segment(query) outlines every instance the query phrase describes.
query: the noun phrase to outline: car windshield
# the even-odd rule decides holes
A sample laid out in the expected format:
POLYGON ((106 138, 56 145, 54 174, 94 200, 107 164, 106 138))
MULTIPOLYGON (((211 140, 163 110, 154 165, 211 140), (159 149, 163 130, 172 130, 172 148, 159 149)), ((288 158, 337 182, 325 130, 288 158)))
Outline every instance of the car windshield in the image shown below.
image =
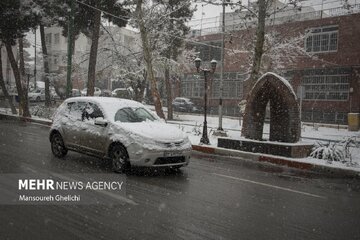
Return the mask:
POLYGON ((156 120, 156 118, 150 113, 145 109, 140 107, 138 108, 133 108, 128 107, 120 109, 119 109, 115 115, 115 122, 141 122, 149 120, 152 121, 156 120))

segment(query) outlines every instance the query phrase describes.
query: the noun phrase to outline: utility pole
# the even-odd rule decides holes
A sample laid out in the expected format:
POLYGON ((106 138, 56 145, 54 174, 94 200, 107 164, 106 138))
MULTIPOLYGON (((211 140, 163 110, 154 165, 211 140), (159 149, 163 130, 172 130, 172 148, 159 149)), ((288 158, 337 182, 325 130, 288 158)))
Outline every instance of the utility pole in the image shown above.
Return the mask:
POLYGON ((222 126, 223 110, 223 98, 222 100, 223 94, 223 85, 224 65, 224 59, 225 53, 224 55, 225 37, 225 0, 222 0, 222 26, 222 33, 221 52, 221 71, 220 78, 219 101, 218 112, 219 116, 218 127, 217 131, 214 132, 213 135, 226 137, 227 135, 222 126))
POLYGON ((36 30, 37 30, 35 27, 34 34, 35 32, 35 37, 34 52, 34 89, 37 89, 37 80, 36 75, 37 71, 36 67, 37 61, 36 55, 37 53, 36 49, 37 47, 37 43, 36 30))
POLYGON ((323 6, 324 0, 322 0, 321 3, 321 10, 320 17, 322 20, 323 16, 323 6))
POLYGON ((71 77, 72 69, 72 54, 73 56, 72 49, 72 44, 74 19, 74 0, 71 0, 70 7, 71 8, 69 17, 68 26, 68 33, 67 54, 68 55, 67 60, 67 81, 66 94, 66 98, 67 98, 71 97, 72 87, 72 81, 71 77))

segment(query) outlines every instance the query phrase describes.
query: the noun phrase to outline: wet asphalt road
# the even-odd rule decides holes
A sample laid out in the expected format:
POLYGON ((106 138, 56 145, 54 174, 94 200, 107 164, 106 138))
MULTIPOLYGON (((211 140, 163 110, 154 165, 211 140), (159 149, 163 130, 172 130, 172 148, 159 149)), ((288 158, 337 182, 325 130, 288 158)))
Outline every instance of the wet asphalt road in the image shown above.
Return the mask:
MULTIPOLYGON (((153 171, 145 169, 134 169, 126 174, 126 193, 131 202, 120 202, 115 205, 72 205, 28 206, 0 205, 0 239, 267 239, 337 239, 360 239, 360 180, 328 178, 324 176, 292 171, 288 169, 251 164, 236 160, 217 157, 194 155, 189 166, 179 171, 153 171)), ((47 172, 60 174, 75 173, 111 173, 110 167, 105 161, 70 152, 64 160, 57 159, 52 156, 48 139, 48 128, 34 124, 12 122, 0 120, 0 173, 34 173, 47 172)))

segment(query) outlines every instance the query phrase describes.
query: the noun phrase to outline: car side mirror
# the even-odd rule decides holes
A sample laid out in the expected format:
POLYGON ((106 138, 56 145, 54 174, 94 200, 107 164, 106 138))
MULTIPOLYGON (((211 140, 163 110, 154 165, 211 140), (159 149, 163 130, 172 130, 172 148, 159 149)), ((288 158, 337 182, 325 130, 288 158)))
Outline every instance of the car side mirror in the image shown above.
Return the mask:
POLYGON ((108 121, 102 118, 96 118, 94 122, 94 124, 99 126, 106 127, 108 125, 108 121))

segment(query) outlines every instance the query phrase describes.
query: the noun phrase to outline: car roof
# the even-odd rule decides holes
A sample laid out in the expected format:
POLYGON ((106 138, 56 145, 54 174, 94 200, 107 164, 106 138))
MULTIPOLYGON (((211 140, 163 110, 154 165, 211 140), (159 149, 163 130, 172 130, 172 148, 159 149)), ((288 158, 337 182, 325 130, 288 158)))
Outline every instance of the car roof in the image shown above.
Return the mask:
POLYGON ((185 100, 190 101, 190 99, 188 98, 180 97, 176 97, 175 100, 185 100))
POLYGON ((121 98, 105 97, 97 97, 85 96, 83 97, 75 97, 69 98, 64 101, 64 103, 75 102, 91 102, 97 104, 104 112, 104 113, 108 118, 113 119, 116 113, 120 108, 129 107, 142 107, 146 108, 144 105, 138 102, 131 100, 121 98))
POLYGON ((106 105, 113 104, 117 105, 136 106, 142 106, 144 105, 136 101, 121 98, 107 97, 98 97, 88 96, 84 96, 82 97, 75 97, 66 99, 65 102, 78 101, 76 102, 83 101, 87 101, 97 103, 101 105, 106 105))
POLYGON ((123 90, 127 90, 127 88, 117 88, 112 91, 123 90))

